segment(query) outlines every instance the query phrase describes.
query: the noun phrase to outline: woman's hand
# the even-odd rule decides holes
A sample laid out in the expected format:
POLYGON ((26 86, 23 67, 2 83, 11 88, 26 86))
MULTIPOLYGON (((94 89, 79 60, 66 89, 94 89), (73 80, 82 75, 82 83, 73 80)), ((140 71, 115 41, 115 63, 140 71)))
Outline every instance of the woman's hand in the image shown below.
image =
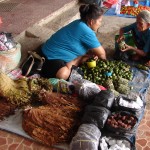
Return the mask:
POLYGON ((150 60, 144 64, 147 66, 150 67, 150 60))
POLYGON ((118 39, 115 41, 118 43, 125 39, 123 35, 119 35, 118 39))
POLYGON ((91 58, 91 55, 87 54, 86 54, 82 56, 80 61, 80 65, 81 64, 85 62, 90 58, 91 58))
POLYGON ((125 49, 121 49, 122 53, 123 52, 130 50, 133 50, 133 47, 126 44, 125 45, 126 48, 125 49))

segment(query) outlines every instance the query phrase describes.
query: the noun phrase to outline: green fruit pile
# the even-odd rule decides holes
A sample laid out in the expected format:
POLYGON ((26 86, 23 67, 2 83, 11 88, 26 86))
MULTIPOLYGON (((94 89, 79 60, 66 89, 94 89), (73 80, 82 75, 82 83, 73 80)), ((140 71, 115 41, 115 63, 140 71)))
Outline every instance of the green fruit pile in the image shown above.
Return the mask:
POLYGON ((100 85, 102 85, 106 87, 105 85, 107 84, 108 80, 112 82, 113 83, 115 83, 120 77, 128 80, 132 80, 132 75, 133 77, 131 70, 130 71, 130 66, 126 63, 122 61, 118 61, 114 60, 112 61, 108 60, 104 60, 98 59, 96 63, 96 67, 92 68, 88 68, 86 63, 85 63, 81 66, 80 67, 84 74, 84 76, 83 78, 100 85), (112 72, 111 76, 107 76, 106 72, 112 72))

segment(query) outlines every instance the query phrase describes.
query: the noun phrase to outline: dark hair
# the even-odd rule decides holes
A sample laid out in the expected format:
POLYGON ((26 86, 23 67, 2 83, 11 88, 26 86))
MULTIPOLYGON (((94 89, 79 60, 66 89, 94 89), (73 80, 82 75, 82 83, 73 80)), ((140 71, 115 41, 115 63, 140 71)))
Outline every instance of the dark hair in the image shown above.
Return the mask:
POLYGON ((103 15, 104 11, 103 12, 102 8, 95 4, 84 4, 86 5, 81 5, 79 9, 80 15, 81 20, 87 23, 88 20, 90 19, 94 19, 95 20, 99 18, 99 17, 103 15))
POLYGON ((78 4, 95 4, 100 5, 101 1, 102 0, 78 0, 78 4))

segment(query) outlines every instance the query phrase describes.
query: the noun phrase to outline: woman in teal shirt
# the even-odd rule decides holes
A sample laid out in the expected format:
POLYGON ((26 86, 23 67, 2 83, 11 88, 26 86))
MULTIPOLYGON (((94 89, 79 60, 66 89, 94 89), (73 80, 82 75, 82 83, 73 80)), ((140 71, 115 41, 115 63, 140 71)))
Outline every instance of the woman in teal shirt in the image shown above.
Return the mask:
POLYGON ((146 64, 146 65, 150 65, 149 61, 150 59, 150 12, 146 10, 145 10, 143 11, 142 11, 137 15, 136 22, 128 26, 124 27, 120 29, 119 37, 117 41, 117 42, 121 41, 124 37, 124 33, 126 33, 130 31, 133 35, 136 47, 130 46, 126 44, 125 46, 126 48, 120 51, 126 52, 125 51, 133 50, 136 53, 132 56, 132 60, 140 61, 147 61, 146 64))
POLYGON ((91 54, 97 56, 97 57, 102 59, 106 59, 106 54, 104 49, 100 43, 96 36, 96 33, 101 24, 103 12, 101 8, 98 5, 92 4, 88 5, 81 5, 79 9, 80 13, 80 17, 81 19, 76 20, 67 25, 59 30, 54 34, 46 41, 42 47, 42 54, 46 59, 46 60, 43 66, 41 74, 42 77, 51 78, 53 77, 67 80, 69 76, 73 65, 78 66, 85 61, 90 57, 91 57, 91 54))

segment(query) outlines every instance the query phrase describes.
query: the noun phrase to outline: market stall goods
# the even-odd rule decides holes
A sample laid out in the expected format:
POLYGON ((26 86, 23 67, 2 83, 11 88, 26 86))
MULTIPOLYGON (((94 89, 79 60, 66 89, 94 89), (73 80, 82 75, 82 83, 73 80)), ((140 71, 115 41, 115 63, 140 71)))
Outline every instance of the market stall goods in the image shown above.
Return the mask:
POLYGON ((44 103, 48 103, 46 105, 29 109, 25 110, 23 115, 23 119, 22 126, 25 131, 26 132, 33 138, 38 141, 49 146, 56 144, 70 141, 76 132, 78 127, 80 124, 80 119, 82 116, 81 110, 82 112, 83 108, 81 108, 85 105, 80 104, 79 99, 78 98, 74 98, 67 95, 56 93, 49 93, 45 94, 44 93, 43 99, 44 103))
POLYGON ((71 142, 69 146, 69 150, 96 150, 98 149, 99 139, 101 135, 101 133, 98 127, 93 124, 81 124, 75 136, 73 137, 71 142))
POLYGON ((119 94, 117 92, 122 94, 128 94, 129 90, 130 92, 130 87, 128 84, 128 82, 132 80, 133 74, 131 70, 129 65, 126 63, 122 61, 110 60, 104 60, 98 59, 96 63, 96 67, 92 68, 88 68, 87 64, 86 63, 80 66, 84 74, 83 78, 99 85, 101 85, 107 88, 112 90, 114 93, 114 94, 117 93, 116 95, 118 95, 119 94), (117 91, 116 93, 113 91, 117 91), (109 74, 110 73, 112 74, 109 74))
POLYGON ((13 104, 7 102, 6 99, 2 98, 0 98, 0 122, 2 119, 3 121, 5 117, 12 115, 15 113, 15 108, 16 110, 17 106, 13 104))
POLYGON ((136 128, 138 120, 134 114, 133 116, 133 114, 126 111, 120 111, 116 112, 113 112, 108 118, 106 123, 106 127, 109 131, 116 132, 117 132, 124 135, 126 134, 130 134, 132 135, 135 131, 134 129, 136 128))
POLYGON ((26 105, 31 103, 32 98, 34 97, 38 98, 38 96, 41 90, 52 91, 52 86, 48 80, 40 78, 39 79, 35 79, 21 78, 17 80, 13 80, 6 75, 7 74, 1 73, 0 74, 0 96, 4 98, 10 103, 18 106, 18 107, 26 105))
POLYGON ((138 7, 130 6, 122 6, 121 9, 120 13, 123 14, 135 16, 137 16, 138 13, 143 10, 147 10, 150 11, 150 7, 146 6, 139 5, 138 7))

